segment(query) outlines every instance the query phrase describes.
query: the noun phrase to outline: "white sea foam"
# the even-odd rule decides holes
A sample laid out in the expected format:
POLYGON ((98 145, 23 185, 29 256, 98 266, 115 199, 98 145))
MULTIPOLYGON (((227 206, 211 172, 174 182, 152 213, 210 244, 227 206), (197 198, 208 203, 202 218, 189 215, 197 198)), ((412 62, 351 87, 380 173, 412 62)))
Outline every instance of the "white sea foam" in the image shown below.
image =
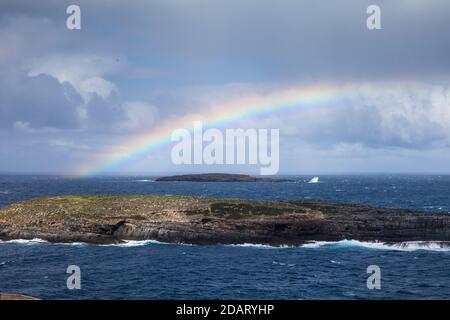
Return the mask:
POLYGON ((164 243, 154 240, 144 240, 140 241, 136 240, 128 240, 121 243, 115 244, 111 244, 111 246, 124 247, 134 247, 145 246, 151 244, 164 244, 164 243))
POLYGON ((99 245, 102 246, 125 247, 137 247, 155 244, 162 245, 179 245, 192 246, 192 244, 182 243, 175 243, 163 242, 155 240, 124 240, 124 241, 120 243, 99 245))
MULTIPOLYGON (((298 247, 285 245, 279 246, 274 246, 263 244, 254 244, 250 243, 236 244, 228 244, 223 246, 234 247, 240 247, 260 249, 284 249, 295 248, 314 249, 324 247, 342 249, 356 247, 379 250, 414 251, 418 250, 437 251, 445 252, 446 251, 450 251, 450 242, 440 241, 413 241, 397 243, 371 242, 367 242, 355 240, 343 240, 339 241, 312 241, 304 244, 298 247)), ((101 246, 130 247, 137 247, 155 244, 162 245, 176 245, 193 246, 193 244, 181 243, 171 243, 154 240, 125 240, 123 243, 111 244, 98 245, 101 246)), ((49 244, 73 246, 84 246, 89 244, 83 242, 63 243, 53 243, 37 238, 33 239, 19 239, 4 241, 0 240, 0 244, 19 244, 26 245, 49 244)), ((339 262, 331 261, 331 263, 337 263, 339 262)))
POLYGON ((312 184, 313 183, 319 183, 319 177, 313 177, 308 183, 312 184))
POLYGON ((280 262, 276 261, 272 261, 272 264, 275 265, 284 266, 291 267, 295 266, 295 264, 280 262))
POLYGON ((75 246, 84 246, 88 245, 88 243, 82 242, 72 242, 68 243, 54 243, 60 245, 75 246))
POLYGON ((289 248, 294 248, 291 246, 286 245, 278 246, 274 246, 262 244, 242 243, 244 244, 229 244, 224 246, 237 247, 245 247, 261 249, 272 249, 289 248))
MULTIPOLYGON (((421 250, 438 251, 450 251, 450 242, 436 241, 413 241, 397 243, 371 242, 367 242, 355 240, 342 240, 340 241, 312 241, 304 244, 298 247, 288 246, 289 245, 277 246, 273 246, 261 244, 253 244, 249 243, 228 245, 228 246, 241 247, 248 247, 262 249, 274 249, 297 248, 315 249, 322 247, 327 247, 339 249, 349 248, 356 247, 354 248, 360 247, 369 249, 384 250, 411 251, 421 250)), ((335 261, 331 261, 331 263, 339 263, 335 261)))
POLYGON ((270 249, 277 248, 269 245, 258 244, 244 243, 242 244, 232 244, 226 245, 224 246, 237 247, 248 247, 262 249, 270 249))
POLYGON ((0 243, 6 243, 23 244, 28 245, 37 244, 48 243, 47 241, 37 238, 35 238, 30 240, 28 239, 17 239, 5 241, 1 241, 0 239, 0 243))
POLYGON ((450 242, 434 241, 413 241, 397 243, 371 242, 367 242, 355 240, 343 240, 341 241, 332 242, 322 241, 315 241, 302 245, 302 248, 317 248, 325 246, 335 247, 339 248, 357 247, 361 247, 371 249, 386 250, 409 251, 423 250, 438 251, 450 251, 450 242))
POLYGON ((135 180, 135 182, 155 182, 155 180, 149 179, 142 179, 138 180, 135 180))
MULTIPOLYGON (((40 244, 49 244, 69 246, 78 246, 95 245, 90 243, 82 242, 50 242, 40 239, 36 238, 31 240, 25 239, 18 239, 3 241, 0 240, 0 244, 21 244, 25 245, 40 244)), ((101 244, 98 246, 110 246, 127 247, 131 247, 142 246, 150 244, 166 244, 166 243, 153 240, 145 240, 139 241, 127 240, 122 243, 112 244, 101 244)))

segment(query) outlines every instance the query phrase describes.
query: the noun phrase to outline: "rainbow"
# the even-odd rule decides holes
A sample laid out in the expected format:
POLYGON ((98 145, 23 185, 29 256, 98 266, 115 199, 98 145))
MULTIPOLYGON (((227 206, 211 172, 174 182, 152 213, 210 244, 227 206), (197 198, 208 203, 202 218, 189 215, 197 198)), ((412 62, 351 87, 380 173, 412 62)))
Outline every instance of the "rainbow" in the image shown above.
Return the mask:
POLYGON ((209 127, 215 127, 220 128, 227 124, 237 121, 254 120, 262 117, 285 112, 296 112, 316 108, 333 106, 350 91, 348 86, 332 86, 322 85, 320 86, 303 86, 279 90, 263 95, 251 95, 229 101, 207 108, 195 115, 186 115, 173 119, 169 119, 164 123, 132 138, 123 141, 101 153, 103 156, 75 170, 75 174, 83 176, 92 176, 114 171, 117 167, 139 158, 153 153, 173 143, 171 139, 172 132, 179 128, 192 128, 193 122, 202 119, 204 128, 209 127))

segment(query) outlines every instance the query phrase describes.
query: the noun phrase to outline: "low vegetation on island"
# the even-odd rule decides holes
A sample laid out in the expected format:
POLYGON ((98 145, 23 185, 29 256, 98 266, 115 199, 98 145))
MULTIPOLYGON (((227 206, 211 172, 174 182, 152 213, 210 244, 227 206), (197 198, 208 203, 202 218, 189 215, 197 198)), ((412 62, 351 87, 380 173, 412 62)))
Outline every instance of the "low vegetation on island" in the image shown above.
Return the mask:
POLYGON ((395 242, 418 240, 429 241, 450 241, 450 215, 415 211, 404 209, 393 209, 318 201, 259 201, 186 196, 138 195, 81 195, 38 198, 16 203, 0 210, 0 239, 6 240, 19 238, 26 239, 38 238, 55 242, 75 242, 112 243, 127 240, 144 240, 151 239, 168 242, 179 242, 201 244, 257 243, 275 245, 299 245, 309 241, 334 241, 348 239, 395 242))

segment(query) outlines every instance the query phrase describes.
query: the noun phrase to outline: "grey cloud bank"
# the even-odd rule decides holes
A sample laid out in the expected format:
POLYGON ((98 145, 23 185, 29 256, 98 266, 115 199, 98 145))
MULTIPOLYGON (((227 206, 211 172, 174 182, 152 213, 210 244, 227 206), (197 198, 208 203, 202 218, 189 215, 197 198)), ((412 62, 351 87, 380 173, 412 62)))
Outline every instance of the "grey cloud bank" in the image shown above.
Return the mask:
MULTIPOLYGON (((79 1, 83 22, 81 30, 70 31, 65 28, 65 9, 71 1, 0 1, 0 132, 3 138, 0 147, 0 171, 66 171, 110 146, 155 127, 163 121, 245 95, 263 95, 280 87, 302 84, 349 82, 359 84, 357 94, 346 100, 337 102, 335 107, 289 115, 276 114, 264 120, 264 125, 281 129, 280 172, 325 171, 383 171, 450 171, 444 160, 449 158, 450 120, 450 42, 445 40, 450 32, 450 1, 377 1, 382 10, 382 30, 371 32, 365 26, 365 8, 374 1, 347 0, 342 2, 316 1, 200 1, 128 1, 79 1), (426 157, 431 167, 420 161, 426 157)), ((169 150, 158 157, 141 159, 120 170, 139 171, 177 170, 169 164, 169 150)))

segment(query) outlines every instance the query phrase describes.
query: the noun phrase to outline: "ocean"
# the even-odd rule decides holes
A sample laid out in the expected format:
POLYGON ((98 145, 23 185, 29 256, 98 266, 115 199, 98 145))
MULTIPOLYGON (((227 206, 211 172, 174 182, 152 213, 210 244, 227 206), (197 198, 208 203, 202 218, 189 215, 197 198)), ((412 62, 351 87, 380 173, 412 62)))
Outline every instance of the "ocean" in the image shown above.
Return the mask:
MULTIPOLYGON (((411 243, 392 247, 379 243, 367 243, 349 240, 332 243, 312 243, 302 247, 285 247, 277 248, 256 244, 202 246, 186 244, 169 244, 152 241, 132 241, 119 245, 63 244, 52 244, 37 239, 0 242, 0 292, 22 293, 45 299, 450 299, 450 250, 441 248, 436 244, 411 243), (69 290, 65 284, 69 276, 66 272, 68 265, 78 265, 81 271, 81 290, 69 290), (381 271, 381 289, 367 289, 367 268, 371 265, 378 265, 381 271)), ((195 195, 266 200, 288 200, 315 199, 432 211, 441 214, 450 214, 450 175, 321 175, 318 183, 307 183, 313 176, 285 176, 298 182, 280 183, 231 183, 155 182, 153 176, 130 176, 83 178, 36 175, 0 175, 0 207, 33 197, 53 195, 88 194, 154 194, 195 195)))

